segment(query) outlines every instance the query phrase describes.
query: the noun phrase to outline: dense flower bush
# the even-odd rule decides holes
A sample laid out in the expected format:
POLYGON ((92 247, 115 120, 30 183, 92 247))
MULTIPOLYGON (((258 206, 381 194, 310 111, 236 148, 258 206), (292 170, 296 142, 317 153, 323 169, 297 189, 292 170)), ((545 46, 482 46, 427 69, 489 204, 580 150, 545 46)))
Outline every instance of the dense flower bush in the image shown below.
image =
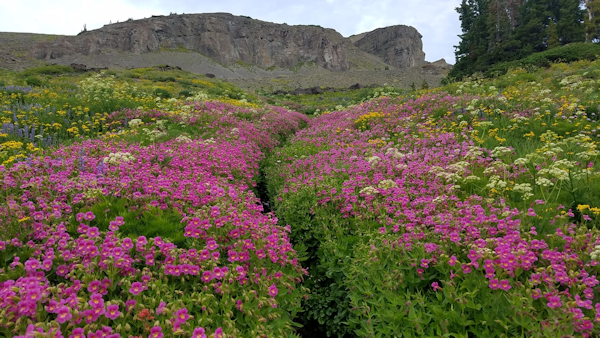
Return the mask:
POLYGON ((310 275, 307 285, 313 293, 305 303, 306 322, 326 325, 328 334, 342 336, 350 332, 359 336, 440 336, 446 334, 485 336, 557 336, 579 334, 592 337, 599 333, 600 307, 598 300, 598 258, 597 199, 598 193, 597 138, 586 135, 597 124, 584 114, 569 114, 580 132, 539 133, 539 142, 524 146, 514 134, 527 138, 517 125, 533 125, 561 120, 564 112, 514 111, 506 97, 453 96, 443 93, 431 93, 412 99, 379 99, 343 111, 330 113, 313 120, 308 128, 296 134, 289 145, 274 154, 269 175, 271 193, 276 196, 276 214, 292 227, 292 238, 305 244, 310 275))
MULTIPOLYGON (((284 110, 255 112, 251 114, 221 103, 217 109, 197 113, 213 114, 211 126, 189 126, 212 136, 210 140, 197 137, 153 139, 145 145, 120 138, 84 141, 54 149, 43 156, 32 156, 10 167, 0 166, 0 178, 3 194, 0 215, 2 225, 0 291, 0 329, 8 336, 41 334, 47 336, 166 336, 179 335, 197 337, 216 336, 286 336, 293 332, 292 319, 298 310, 302 292, 298 285, 304 272, 289 241, 289 227, 279 226, 274 215, 266 214, 252 190, 264 152, 278 144, 279 138, 296 130, 307 118, 284 110)), ((154 127, 167 129, 180 121, 174 115, 165 115, 163 123, 154 123, 154 127)), ((150 125, 155 112, 137 111, 135 115, 150 125)))

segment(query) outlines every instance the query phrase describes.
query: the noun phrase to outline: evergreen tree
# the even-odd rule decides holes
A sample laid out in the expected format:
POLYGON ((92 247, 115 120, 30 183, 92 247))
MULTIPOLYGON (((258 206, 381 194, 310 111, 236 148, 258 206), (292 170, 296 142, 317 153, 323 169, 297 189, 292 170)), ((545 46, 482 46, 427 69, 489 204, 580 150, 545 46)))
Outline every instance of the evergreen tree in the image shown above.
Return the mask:
POLYGON ((486 54, 488 50, 489 38, 488 40, 487 17, 487 12, 490 0, 463 0, 460 7, 457 7, 456 10, 460 16, 462 33, 460 36, 461 40, 458 46, 455 46, 455 53, 457 61, 455 68, 465 70, 470 68, 477 62, 478 58, 486 54))
POLYGON ((586 8, 586 12, 584 28, 585 29, 586 41, 591 42, 598 42, 600 39, 600 0, 583 0, 586 8))
POLYGON ((557 14, 556 28, 560 42, 562 45, 575 42, 583 42, 585 39, 585 28, 583 24, 583 16, 584 10, 581 9, 580 4, 580 0, 559 0, 559 10, 557 14))
POLYGON ((532 53, 544 51, 548 45, 548 27, 551 20, 555 20, 558 9, 558 0, 527 0, 520 8, 520 13, 521 22, 517 28, 515 33, 518 39, 521 43, 521 46, 518 57, 523 57, 532 53))
POLYGON ((459 45, 455 47, 456 63, 449 75, 450 77, 461 78, 465 75, 487 71, 493 64, 523 58, 533 53, 575 42, 590 41, 598 42, 600 38, 600 0, 462 0, 461 5, 455 9, 460 15, 462 33, 459 45), (581 8, 584 3, 586 10, 581 8))
POLYGON ((557 24, 553 21, 555 20, 550 20, 549 23, 548 27, 546 29, 548 36, 548 48, 554 48, 560 46, 560 39, 557 27, 557 24))

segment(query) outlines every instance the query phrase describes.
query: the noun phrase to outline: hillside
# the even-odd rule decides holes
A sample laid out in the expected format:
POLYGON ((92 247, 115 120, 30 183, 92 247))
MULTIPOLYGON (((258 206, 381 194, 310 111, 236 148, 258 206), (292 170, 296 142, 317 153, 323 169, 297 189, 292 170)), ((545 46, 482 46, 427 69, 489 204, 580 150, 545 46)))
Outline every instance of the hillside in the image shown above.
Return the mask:
POLYGON ((59 36, 54 35, 0 32, 0 68, 19 70, 43 64, 43 61, 28 57, 28 52, 38 44, 38 43, 51 41, 59 36))
POLYGON ((75 36, 56 36, 30 35, 14 33, 0 33, 0 40, 12 42, 0 48, 7 57, 0 58, 0 68, 20 70, 42 62, 66 65, 74 63, 99 68, 144 68, 166 63, 199 74, 212 74, 221 79, 237 79, 237 83, 249 89, 268 86, 272 79, 290 77, 285 81, 290 85, 320 85, 320 79, 332 76, 332 84, 338 83, 342 86, 348 83, 382 84, 391 82, 402 83, 406 86, 413 82, 439 83, 449 69, 435 66, 437 71, 426 70, 421 77, 420 67, 429 65, 422 50, 421 36, 414 28, 406 26, 394 26, 365 33, 363 39, 345 38, 335 30, 312 25, 301 25, 295 26, 272 23, 226 13, 210 13, 161 16, 110 24, 98 29, 83 32, 75 36))

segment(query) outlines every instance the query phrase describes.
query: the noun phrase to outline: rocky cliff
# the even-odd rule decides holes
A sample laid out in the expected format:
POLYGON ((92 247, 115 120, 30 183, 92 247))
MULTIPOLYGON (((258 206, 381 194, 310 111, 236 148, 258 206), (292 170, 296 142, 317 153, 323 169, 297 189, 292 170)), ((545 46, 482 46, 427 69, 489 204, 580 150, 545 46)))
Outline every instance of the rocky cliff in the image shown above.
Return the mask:
POLYGON ((64 36, 39 44, 30 50, 29 55, 37 59, 58 63, 87 62, 110 67, 114 60, 118 61, 131 55, 145 55, 154 52, 174 51, 183 52, 190 51, 197 52, 225 66, 237 64, 256 66, 263 69, 277 68, 290 69, 302 64, 312 64, 331 71, 345 71, 351 68, 369 70, 403 68, 425 64, 421 36, 413 27, 397 26, 380 29, 349 38, 345 38, 335 30, 317 26, 276 24, 225 13, 210 13, 161 16, 106 25, 100 29, 83 32, 76 36, 64 36))
POLYGON ((144 53, 165 50, 187 50, 199 52, 221 64, 229 65, 239 62, 264 68, 275 67, 291 68, 302 62, 311 62, 326 69, 336 71, 346 71, 349 67, 347 49, 354 46, 334 30, 315 26, 294 26, 270 23, 225 13, 212 14, 197 14, 158 16, 151 18, 107 25, 99 29, 82 33, 77 36, 67 36, 36 46, 30 53, 34 58, 49 60, 62 58, 71 54, 93 55, 108 54, 117 52, 144 53))
POLYGON ((422 37, 420 33, 413 27, 401 25, 397 25, 378 29, 365 33, 353 36, 349 38, 359 49, 367 53, 378 56, 386 63, 397 68, 405 68, 425 65, 425 53, 423 52, 422 37))

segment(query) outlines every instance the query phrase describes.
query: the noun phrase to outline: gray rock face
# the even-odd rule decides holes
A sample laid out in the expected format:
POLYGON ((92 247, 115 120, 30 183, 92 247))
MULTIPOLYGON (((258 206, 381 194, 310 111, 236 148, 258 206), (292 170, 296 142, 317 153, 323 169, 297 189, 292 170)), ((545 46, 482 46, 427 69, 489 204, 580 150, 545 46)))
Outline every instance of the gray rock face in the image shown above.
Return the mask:
POLYGON ((397 68, 405 68, 425 65, 425 53, 423 52, 422 37, 420 33, 413 27, 400 25, 376 29, 370 32, 361 34, 350 38, 356 46, 364 52, 378 56, 386 63, 397 68))
POLYGON ((53 41, 42 43, 30 50, 30 56, 48 61, 76 54, 89 55, 97 55, 124 52, 140 54, 164 50, 187 50, 199 52, 222 64, 229 65, 240 61, 246 64, 255 65, 262 68, 276 67, 291 68, 302 62, 312 62, 326 69, 334 71, 344 71, 349 69, 347 49, 355 47, 336 31, 315 26, 293 26, 270 23, 224 13, 161 16, 107 25, 99 29, 85 32, 77 36, 68 36, 60 37, 53 41))

